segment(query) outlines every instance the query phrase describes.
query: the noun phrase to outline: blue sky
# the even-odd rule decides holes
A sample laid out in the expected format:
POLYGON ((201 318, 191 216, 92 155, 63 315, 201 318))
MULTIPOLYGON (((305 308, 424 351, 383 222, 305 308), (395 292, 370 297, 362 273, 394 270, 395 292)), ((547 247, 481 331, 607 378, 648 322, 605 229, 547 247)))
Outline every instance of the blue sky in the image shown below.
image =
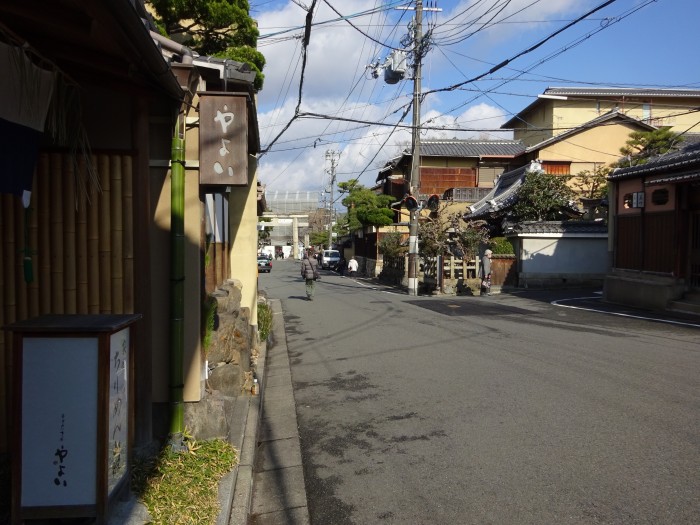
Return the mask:
MULTIPOLYGON (((511 138, 498 127, 537 98, 549 86, 598 86, 686 88, 700 89, 700 54, 692 42, 700 15, 698 0, 616 0, 567 29, 563 27, 604 4, 606 0, 425 0, 423 34, 432 29, 431 48, 423 60, 421 124, 424 138, 511 138), (505 60, 508 64, 482 77, 505 60)), ((336 181, 358 178, 367 187, 374 185, 378 169, 410 143, 411 112, 400 122, 412 98, 413 82, 409 77, 395 84, 386 84, 381 68, 374 79, 372 64, 383 63, 393 47, 401 48, 413 12, 398 7, 416 5, 413 1, 382 0, 316 0, 306 60, 301 98, 299 102, 303 26, 312 0, 251 0, 251 15, 258 21, 261 37, 257 46, 267 59, 264 89, 258 94, 258 113, 263 153, 259 163, 259 178, 269 191, 320 191, 330 189, 328 152, 338 153, 336 181), (297 107, 303 118, 293 119, 297 107)))

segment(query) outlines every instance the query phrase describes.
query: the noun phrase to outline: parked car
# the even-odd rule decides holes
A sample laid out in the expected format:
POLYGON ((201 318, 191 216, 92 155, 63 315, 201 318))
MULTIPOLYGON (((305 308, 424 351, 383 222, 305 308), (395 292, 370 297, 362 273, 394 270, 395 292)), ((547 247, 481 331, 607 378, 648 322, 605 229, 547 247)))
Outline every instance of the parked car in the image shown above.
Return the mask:
POLYGON ((321 265, 323 269, 336 269, 340 260, 340 252, 337 250, 324 250, 322 254, 321 265))
POLYGON ((257 261, 258 267, 258 271, 264 273, 270 273, 272 266, 272 260, 265 255, 260 255, 262 256, 258 256, 257 261))

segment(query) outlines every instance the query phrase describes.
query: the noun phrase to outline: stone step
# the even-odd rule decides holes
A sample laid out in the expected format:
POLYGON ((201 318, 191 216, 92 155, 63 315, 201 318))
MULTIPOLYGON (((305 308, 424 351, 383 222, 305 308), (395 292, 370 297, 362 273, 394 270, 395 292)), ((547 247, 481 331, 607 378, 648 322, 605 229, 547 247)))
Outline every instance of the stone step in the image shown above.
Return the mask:
POLYGON ((673 301, 669 303, 669 310, 700 315, 700 301, 683 299, 681 300, 673 301))

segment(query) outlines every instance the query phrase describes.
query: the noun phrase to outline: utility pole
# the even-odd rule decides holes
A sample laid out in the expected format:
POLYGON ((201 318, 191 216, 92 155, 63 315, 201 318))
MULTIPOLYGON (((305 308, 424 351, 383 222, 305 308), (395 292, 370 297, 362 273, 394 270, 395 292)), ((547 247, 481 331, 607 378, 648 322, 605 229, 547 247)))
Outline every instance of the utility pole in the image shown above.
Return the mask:
POLYGON ((330 169, 328 173, 330 174, 330 192, 329 211, 328 234, 328 250, 332 249, 332 237, 333 215, 333 190, 335 185, 337 160, 341 154, 335 151, 327 150, 325 155, 327 160, 330 160, 330 169))
MULTIPOLYGON (((414 76, 412 138, 412 165, 409 185, 411 194, 420 202, 420 156, 421 80, 422 44, 422 17, 423 9, 422 0, 416 0, 414 38, 414 76)), ((408 295, 418 296, 418 270, 419 254, 418 231, 420 207, 410 212, 408 271, 408 295)))

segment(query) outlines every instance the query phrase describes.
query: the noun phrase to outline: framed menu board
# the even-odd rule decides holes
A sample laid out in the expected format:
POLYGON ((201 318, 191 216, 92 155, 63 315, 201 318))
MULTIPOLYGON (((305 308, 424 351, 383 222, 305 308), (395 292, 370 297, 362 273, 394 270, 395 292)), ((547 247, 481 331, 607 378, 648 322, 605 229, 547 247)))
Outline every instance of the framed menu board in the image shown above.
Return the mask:
POLYGON ((133 419, 132 394, 133 351, 131 326, 141 315, 50 315, 21 322, 5 327, 13 332, 13 389, 12 522, 17 523, 30 519, 82 517, 95 517, 98 524, 106 521, 110 504, 128 484, 133 419))

